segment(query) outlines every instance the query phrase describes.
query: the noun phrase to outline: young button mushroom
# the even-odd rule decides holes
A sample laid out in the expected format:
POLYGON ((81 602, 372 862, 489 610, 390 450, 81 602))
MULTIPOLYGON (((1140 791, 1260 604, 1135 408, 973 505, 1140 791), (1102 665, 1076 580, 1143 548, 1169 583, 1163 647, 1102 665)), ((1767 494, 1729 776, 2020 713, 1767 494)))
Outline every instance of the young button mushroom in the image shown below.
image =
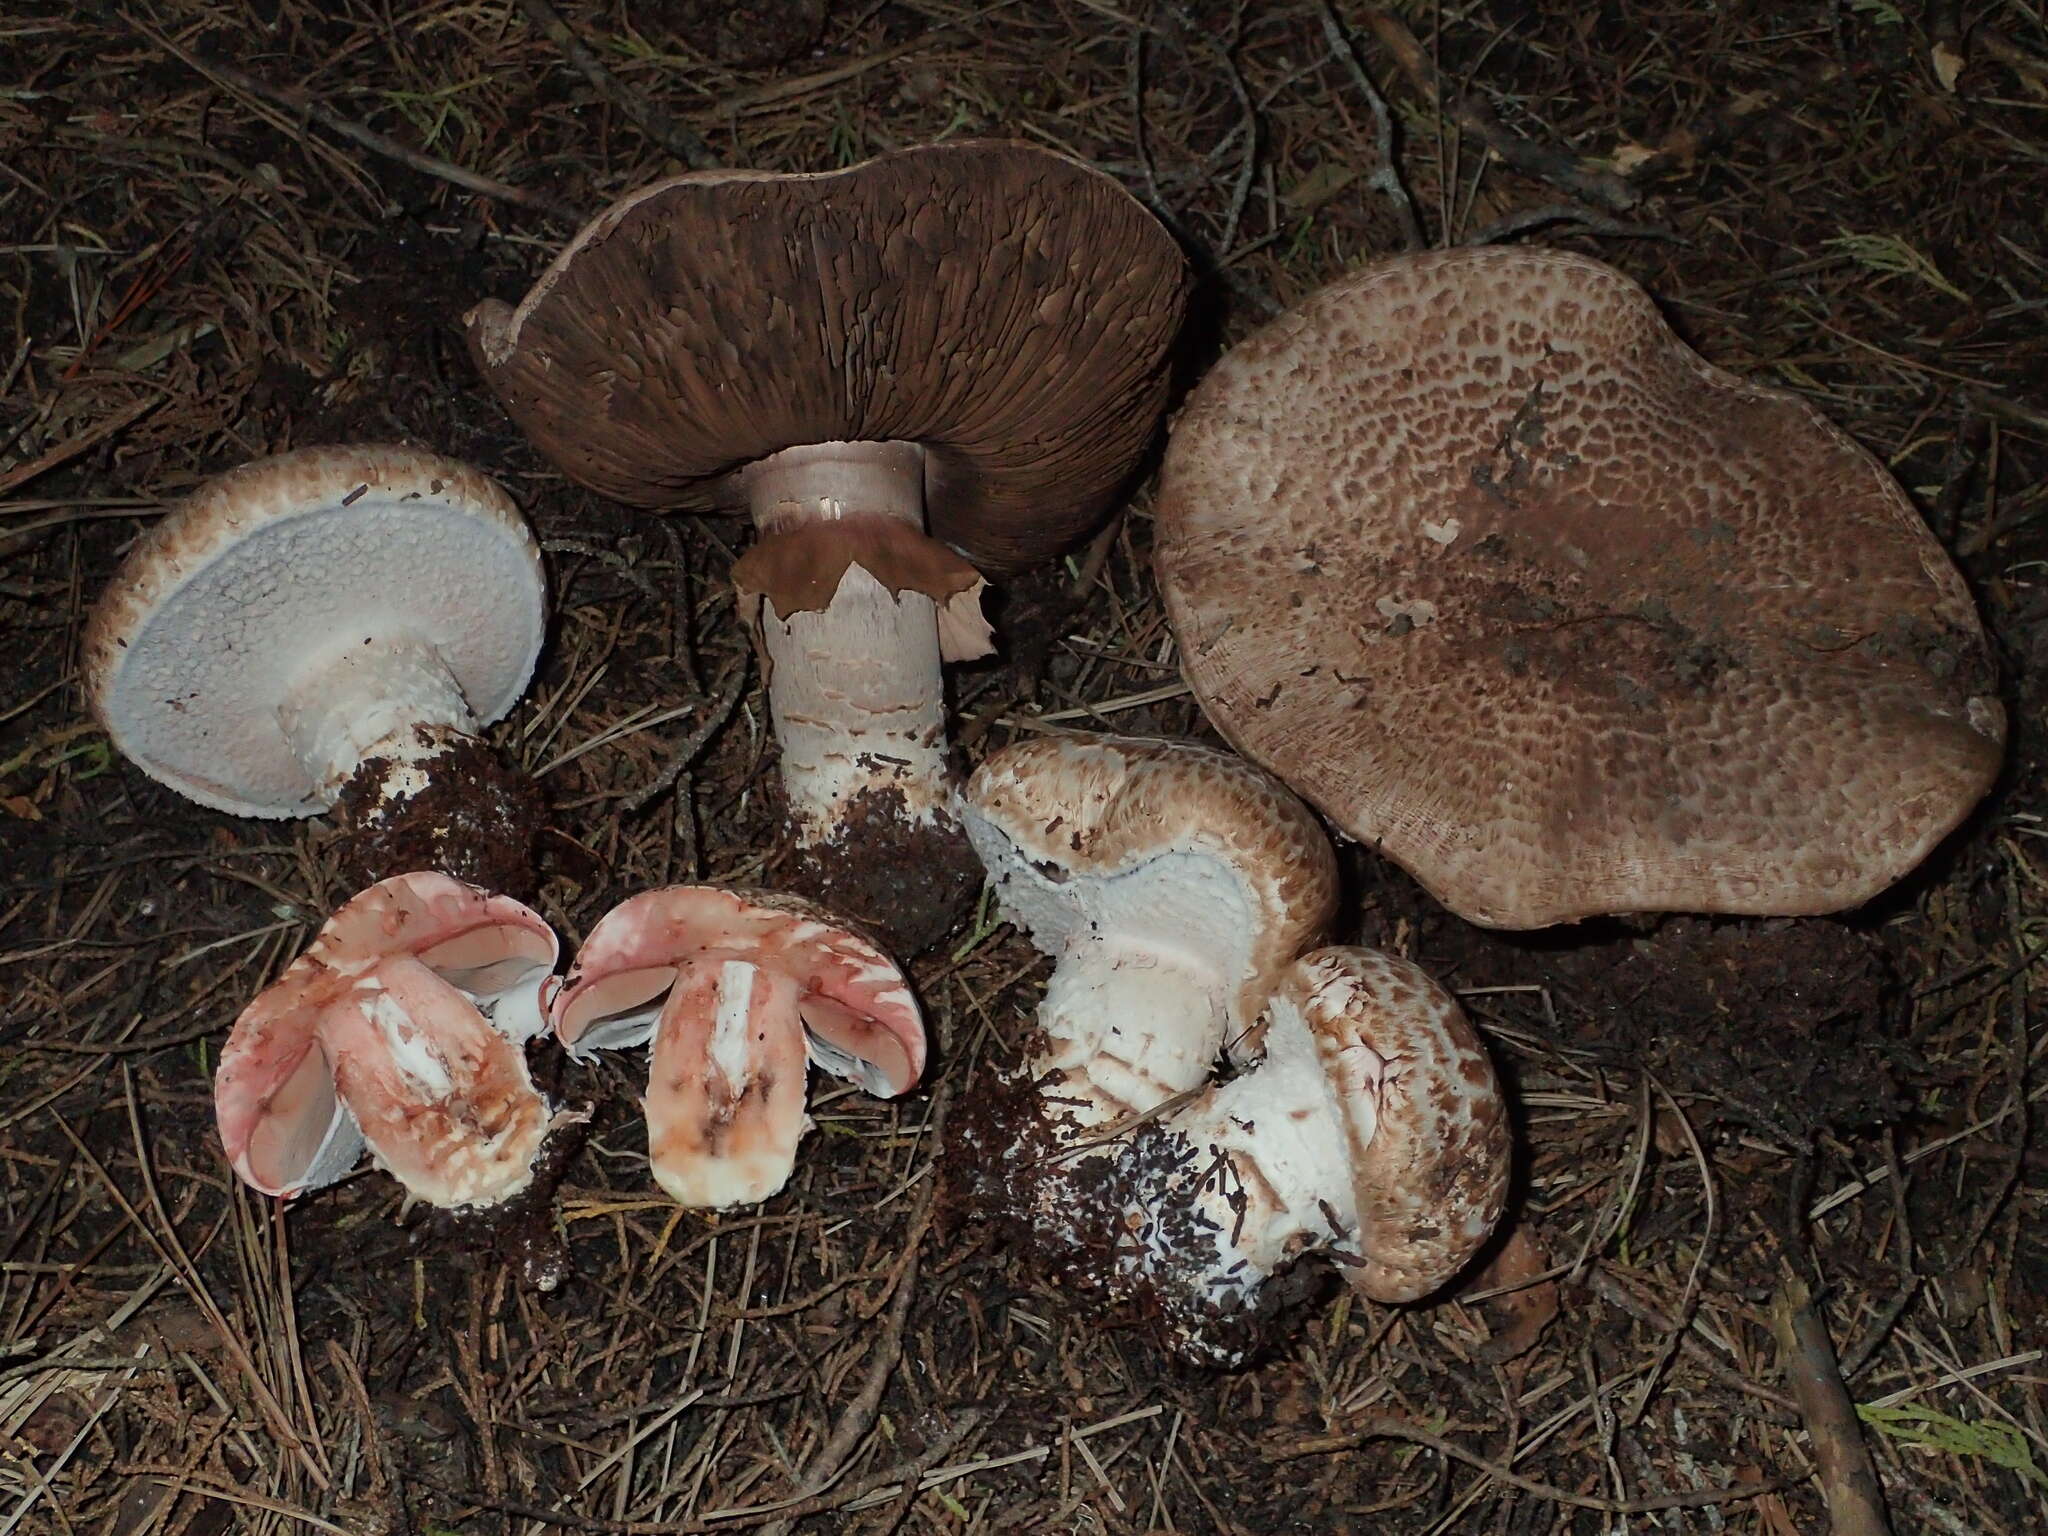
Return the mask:
MULTIPOLYGON (((1055 1209, 1067 1198, 1059 1184, 1091 1137, 1207 1082, 1221 1054, 1253 1025, 1280 971, 1320 935, 1335 906, 1335 855, 1311 812, 1267 774, 1230 755, 1185 743, 1077 735, 1028 740, 994 753, 971 778, 961 797, 967 830, 990 875, 1000 909, 1057 962, 1038 1013, 1039 1036, 1026 1058, 1045 1139, 1062 1164, 1044 1168, 1038 1209, 1055 1209)), ((1044 1155, 1034 1136, 1003 1150, 1012 1158, 1044 1155)))
POLYGON ((1962 578, 1886 469, 1800 398, 1730 376, 1685 347, 1640 288, 1610 267, 1566 252, 1482 247, 1391 258, 1342 277, 1239 346, 1205 377, 1179 415, 1162 467, 1155 548, 1161 587, 1189 683, 1219 731, 1349 831, 1407 868, 1445 905, 1472 922, 1525 929, 1601 914, 1662 911, 1798 915, 1851 908, 1900 878, 1960 821, 1997 775, 2005 729, 1989 646, 1962 578))
POLYGON ((1415 1301, 1450 1280, 1488 1238, 1504 1212, 1512 1146, 1506 1113, 1488 1055, 1455 1000, 1415 965, 1373 950, 1333 946, 1311 952, 1289 967, 1266 1008, 1260 1061, 1171 1115, 1127 1154, 1131 1243, 1122 1262, 1160 1307, 1177 1345, 1190 1357, 1214 1365, 1237 1365, 1253 1351, 1287 1289, 1272 1282, 1309 1252, 1331 1254, 1352 1286, 1379 1302, 1415 1301))
POLYGON ((214 1086, 217 1121, 230 1162, 244 1181, 265 1194, 290 1196, 329 1184, 353 1169, 364 1147, 415 1196, 441 1208, 499 1204, 526 1189, 540 1145, 555 1118, 529 1078, 522 1045, 545 1027, 544 994, 558 953, 555 937, 541 917, 511 898, 490 895, 443 874, 421 871, 373 884, 333 914, 307 950, 239 1016, 222 1051, 214 1086))
POLYGON ((311 816, 333 805, 345 830, 340 862, 357 885, 411 869, 435 868, 495 891, 530 894, 541 801, 531 782, 502 764, 475 732, 507 712, 525 688, 545 633, 545 591, 538 546, 504 490, 469 466, 406 446, 311 447, 242 466, 208 483, 161 520, 132 549, 97 605, 85 630, 83 674, 88 702, 116 747, 152 777, 200 803, 247 817, 311 816))
POLYGON ((797 1144, 811 1125, 805 1110, 806 1060, 878 1097, 895 1097, 913 1088, 923 1069, 927 1047, 921 1013, 899 968, 869 940, 809 903, 776 893, 680 885, 643 893, 614 908, 591 930, 549 1012, 556 1035, 573 1056, 653 1041, 646 1108, 650 1161, 656 1181, 682 1206, 720 1209, 765 1200, 783 1187, 793 1170, 797 1144))
POLYGON ((472 349, 488 383, 530 438, 575 480, 632 506, 750 512, 760 535, 733 575, 762 643, 795 853, 784 879, 913 954, 943 935, 980 881, 952 809, 940 662, 988 650, 979 604, 983 578, 1044 560, 1088 532, 1127 481, 1157 428, 1184 299, 1186 265, 1171 235, 1111 178, 1067 158, 1023 143, 952 143, 910 149, 825 175, 693 172, 641 189, 603 214, 565 249, 516 308, 489 300, 467 316, 472 349))

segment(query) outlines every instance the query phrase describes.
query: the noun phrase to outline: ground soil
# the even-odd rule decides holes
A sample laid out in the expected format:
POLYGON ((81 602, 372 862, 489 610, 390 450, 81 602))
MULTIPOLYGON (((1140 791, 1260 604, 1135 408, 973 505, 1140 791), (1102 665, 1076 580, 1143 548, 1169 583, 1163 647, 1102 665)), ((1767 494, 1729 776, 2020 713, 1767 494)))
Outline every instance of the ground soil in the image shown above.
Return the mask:
MULTIPOLYGON (((1791 1274, 1811 1284, 1897 1531, 2015 1535, 2048 1523, 2048 1172, 2040 1104, 2048 916, 2048 32, 2037 4, 1364 5, 1197 0, 559 5, 556 35, 539 4, 19 3, 0 26, 0 1186, 0 1529, 457 1531, 1788 1532, 1824 1529, 1828 1488, 1770 1325, 1791 1274), (2012 726, 2007 769, 1978 813, 1897 890, 1840 919, 1611 921, 1523 937, 1469 927, 1364 849, 1347 848, 1340 938, 1394 948, 1460 990, 1513 1091, 1522 1174, 1491 1266, 1418 1308, 1380 1308, 1305 1270, 1249 1368, 1220 1374, 1176 1362, 1144 1315, 1079 1291, 987 1210, 1003 1179, 939 1178, 944 1158, 1028 1134, 992 1087, 1018 1065, 1046 962, 981 908, 914 965, 935 1041, 927 1088, 888 1104, 818 1084, 797 1176, 758 1211, 678 1213, 646 1177, 639 1057, 534 1065, 554 1101, 591 1107, 538 1226, 467 1227, 415 1210, 374 1170, 280 1211, 236 1186, 212 1131, 209 1070, 233 1016, 352 888, 331 822, 249 823, 192 806, 119 759, 82 709, 75 673, 81 617, 139 528, 206 475, 302 443, 398 437, 471 460, 506 483, 543 539, 557 617, 538 677, 490 741, 546 801, 535 901, 571 946, 624 895, 678 879, 776 885, 785 859, 763 699, 726 577, 747 536, 734 522, 625 510, 567 483, 513 429, 468 362, 459 316, 481 297, 516 299, 579 225, 617 195, 695 163, 815 172, 918 141, 980 135, 1027 138, 1100 165, 1169 222, 1198 283, 1179 377, 1346 267, 1403 247, 1406 200, 1424 241, 1555 243, 1622 266, 1714 363, 1807 398, 1890 465, 1967 578, 1991 636, 2012 726)), ((1095 728, 1212 739, 1184 690, 1150 573, 1150 480, 1141 476, 1106 537, 992 595, 1003 652, 953 673, 958 745, 970 761, 1024 730, 1095 728)))

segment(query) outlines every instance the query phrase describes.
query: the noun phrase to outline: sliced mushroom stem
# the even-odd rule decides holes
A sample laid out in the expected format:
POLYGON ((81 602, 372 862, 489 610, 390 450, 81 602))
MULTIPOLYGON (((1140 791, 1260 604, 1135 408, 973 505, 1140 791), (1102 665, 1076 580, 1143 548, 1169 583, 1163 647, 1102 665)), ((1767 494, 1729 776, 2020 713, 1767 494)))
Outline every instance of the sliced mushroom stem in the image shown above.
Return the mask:
POLYGON ((1086 1141, 1089 1133, 1129 1119, 1207 1081, 1223 1046, 1226 1028, 1225 983, 1213 965, 1151 947, 1130 947, 1090 942, 1062 958, 1049 983, 1038 1014, 1044 1039, 1028 1064, 1046 1103, 1056 1141, 1086 1141))
POLYGON ((214 1086, 217 1119, 229 1160, 246 1183, 267 1194, 290 1195, 331 1183, 352 1169, 365 1148, 416 1196, 443 1208, 498 1204, 526 1188, 541 1143, 556 1117, 529 1078, 522 1044, 544 1026, 544 1002, 558 946, 544 919, 514 900, 485 893, 442 874, 421 872, 387 879, 360 893, 331 916, 306 952, 240 1014, 222 1051, 214 1086))
POLYGON ((652 1041, 646 1108, 650 1159, 657 1183, 683 1206, 718 1208, 757 1202, 781 1189, 793 1172, 798 1144, 811 1125, 805 1110, 807 1067, 811 1061, 884 1097, 907 1092, 923 1069, 923 1021, 900 970, 879 949, 826 913, 783 895, 705 887, 668 887, 631 897, 595 925, 548 1011, 557 1036, 573 1056, 652 1041))
POLYGON ((791 977, 743 960, 725 959, 683 965, 656 1032, 646 1110, 652 1171, 659 1185, 682 1206, 720 1209, 763 1201, 783 1187, 792 1172, 792 1150, 811 1124, 806 1111, 807 1059, 802 1031, 788 1027, 797 1005, 799 986, 791 977))

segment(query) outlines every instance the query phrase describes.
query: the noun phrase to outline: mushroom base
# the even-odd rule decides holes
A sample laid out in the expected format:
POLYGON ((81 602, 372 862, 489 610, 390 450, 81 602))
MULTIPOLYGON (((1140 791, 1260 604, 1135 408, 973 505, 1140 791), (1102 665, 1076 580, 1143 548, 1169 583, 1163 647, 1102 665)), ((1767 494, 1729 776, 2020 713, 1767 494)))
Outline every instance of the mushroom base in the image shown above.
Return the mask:
MULTIPOLYGON (((537 786, 478 738, 450 733, 412 793, 392 793, 393 760, 380 755, 364 759, 343 787, 332 814, 341 831, 337 854, 345 882, 358 890, 397 873, 430 870, 444 873, 493 893, 529 901, 539 885, 534 849, 545 820, 545 806, 537 786)), ((432 727, 415 727, 424 746, 432 727)))
POLYGON ((1156 1122, 1140 1126, 1104 1149, 1115 1155, 1061 1156, 1072 1135, 1051 1113, 1038 1083, 1023 1072, 978 1081, 976 1093, 960 1097, 948 1115, 945 1150, 939 1161, 942 1204, 952 1218, 987 1229, 1028 1270, 1082 1303, 1101 1322, 1145 1327, 1177 1358, 1201 1368, 1237 1368, 1258 1358, 1285 1336, 1291 1318, 1307 1303, 1320 1301, 1334 1286, 1328 1264, 1306 1261, 1248 1283, 1213 1284, 1223 1238, 1187 1182, 1196 1151, 1185 1134, 1156 1122))
POLYGON ((532 1162, 530 1182, 498 1204, 436 1210, 418 1231, 415 1246, 441 1260, 452 1254, 485 1254, 491 1259, 512 1263, 529 1288, 551 1294, 569 1277, 573 1266, 556 1208, 556 1195, 562 1180, 588 1139, 590 1124, 588 1107, 557 1113, 532 1162))
POLYGON ((900 787, 865 790, 849 801, 835 836, 828 842, 808 842, 805 821, 792 809, 786 809, 779 837, 792 851, 776 872, 776 885, 850 920, 876 937, 893 956, 909 959, 942 940, 965 913, 983 884, 984 871, 957 819, 942 808, 921 821, 914 819, 900 787))

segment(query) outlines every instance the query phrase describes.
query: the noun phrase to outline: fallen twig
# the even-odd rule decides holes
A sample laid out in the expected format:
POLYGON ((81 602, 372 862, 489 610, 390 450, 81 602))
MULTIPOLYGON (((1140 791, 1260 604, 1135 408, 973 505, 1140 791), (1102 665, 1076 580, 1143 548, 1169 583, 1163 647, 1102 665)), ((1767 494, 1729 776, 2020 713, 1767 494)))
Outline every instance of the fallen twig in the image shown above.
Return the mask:
POLYGON ((1350 39, 1327 0, 1321 0, 1318 6, 1323 30, 1332 53, 1344 63, 1360 91, 1366 98, 1375 122, 1375 145, 1380 164, 1367 181, 1367 185, 1387 198, 1393 208, 1407 249, 1419 250, 1427 245, 1411 198, 1398 170, 1391 112, 1384 97, 1358 59, 1350 39))
POLYGON ((201 58, 131 17, 131 22, 145 37, 199 73, 232 88, 285 107, 379 155, 421 173, 493 199, 530 209, 576 225, 586 221, 583 212, 551 197, 504 183, 444 160, 419 153, 374 130, 340 115, 303 89, 270 83, 217 59, 201 58))
POLYGON ((1840 1372, 1833 1344, 1804 1281, 1795 1275, 1786 1280, 1773 1299, 1770 1316, 1782 1366, 1795 1393, 1813 1449, 1819 1480, 1829 1513, 1831 1536, 1890 1536, 1891 1528, 1876 1473, 1840 1372))
POLYGON ((651 138, 694 170, 720 168, 722 161, 698 134, 656 107, 617 79, 579 38, 546 0, 518 0, 521 10, 555 44, 601 96, 624 113, 651 138))
POLYGON ((1627 211, 1640 201, 1640 192, 1605 162, 1536 143, 1507 128, 1484 101, 1467 90, 1452 98, 1432 60, 1406 24, 1389 11, 1373 10, 1366 13, 1367 23, 1417 89, 1510 167, 1550 183, 1612 212, 1627 211))

